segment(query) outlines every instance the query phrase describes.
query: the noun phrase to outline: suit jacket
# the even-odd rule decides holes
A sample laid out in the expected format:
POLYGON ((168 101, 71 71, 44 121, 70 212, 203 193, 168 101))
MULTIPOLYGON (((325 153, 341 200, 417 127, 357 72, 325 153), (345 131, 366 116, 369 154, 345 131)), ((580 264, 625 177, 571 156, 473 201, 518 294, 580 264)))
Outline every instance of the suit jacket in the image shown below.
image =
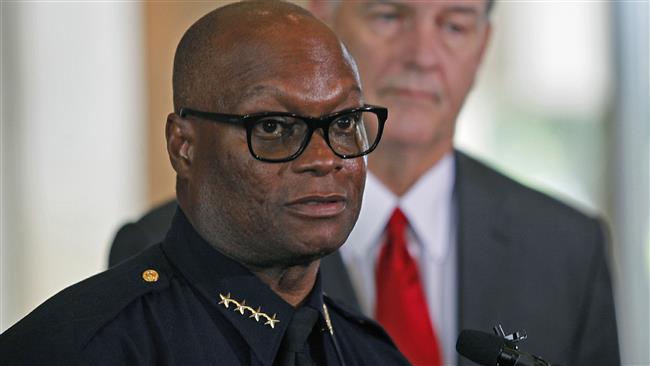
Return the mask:
MULTIPOLYGON (((456 152, 456 174, 454 191, 458 208, 458 328, 489 331, 497 324, 502 324, 507 331, 526 330, 529 338, 520 345, 522 350, 538 355, 553 363, 576 366, 620 365, 617 333, 612 292, 606 256, 605 234, 598 220, 589 217, 552 198, 517 183, 461 152, 456 152)), ((125 252, 136 253, 148 235, 152 244, 162 239, 174 210, 175 203, 171 202, 155 210, 136 223, 124 226, 118 233, 111 251, 110 263, 114 264, 125 257, 125 252)), ((335 253, 322 260, 323 290, 332 297, 358 308, 357 299, 340 255, 335 253)), ((473 365, 467 359, 459 358, 459 365, 473 365)))

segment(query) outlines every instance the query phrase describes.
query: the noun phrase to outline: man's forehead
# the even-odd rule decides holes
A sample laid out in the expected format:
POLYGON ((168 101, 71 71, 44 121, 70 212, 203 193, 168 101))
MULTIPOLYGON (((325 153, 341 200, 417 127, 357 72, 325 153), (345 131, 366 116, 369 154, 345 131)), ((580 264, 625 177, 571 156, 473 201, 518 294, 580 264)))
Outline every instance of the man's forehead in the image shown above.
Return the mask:
MULTIPOLYGON (((272 97, 272 98, 281 99, 290 94, 287 90, 287 88, 281 87, 283 80, 278 80, 278 82, 268 81, 265 83, 257 84, 243 90, 241 95, 242 99, 250 99, 272 97)), ((348 79, 338 78, 339 85, 332 85, 332 87, 326 89, 333 93, 345 93, 360 96, 362 92, 360 85, 348 75, 348 79)))
POLYGON ((249 77, 256 77, 258 73, 264 74, 290 71, 296 68, 296 64, 313 63, 336 63, 343 59, 348 63, 353 63, 338 39, 329 28, 316 19, 303 17, 301 21, 290 24, 283 22, 274 22, 254 27, 242 27, 216 35, 211 45, 214 49, 215 57, 215 65, 224 72, 231 72, 244 82, 248 81, 249 77))
POLYGON ((215 74, 228 76, 226 80, 235 83, 240 87, 248 87, 265 80, 281 78, 289 80, 294 78, 301 79, 313 79, 319 76, 325 77, 332 74, 350 75, 354 76, 354 63, 342 49, 331 44, 327 44, 323 39, 320 43, 316 38, 312 44, 303 44, 293 43, 288 37, 285 42, 273 43, 262 40, 258 42, 248 42, 244 45, 236 47, 221 53, 222 62, 215 64, 215 74))
POLYGON ((190 106, 205 108, 219 100, 233 99, 222 94, 228 94, 266 76, 269 71, 278 72, 296 63, 296 59, 310 58, 311 62, 321 54, 316 51, 332 43, 332 39, 338 40, 329 28, 304 9, 294 4, 271 1, 248 1, 232 4, 219 8, 200 19, 188 29, 178 46, 174 64, 174 107, 190 106), (298 53, 300 49, 308 50, 312 53, 298 53), (312 44, 307 43, 312 38, 312 44))
POLYGON ((476 14, 484 14, 487 8, 488 0, 448 0, 426 1, 398 0, 369 0, 367 1, 359 2, 355 3, 357 8, 362 9, 372 8, 374 6, 393 6, 399 9, 416 9, 425 7, 434 8, 440 11, 455 13, 476 14))
POLYGON ((366 5, 371 4, 396 4, 413 5, 424 4, 445 6, 456 5, 461 5, 468 6, 466 5, 478 6, 482 5, 487 4, 488 0, 447 0, 425 1, 401 0, 368 0, 358 3, 362 4, 365 3, 366 5))
POLYGON ((268 36, 264 35, 233 46, 221 54, 222 61, 215 70, 215 85, 227 90, 238 97, 229 104, 233 107, 248 99, 273 98, 278 99, 294 99, 297 93, 307 99, 313 94, 322 99, 326 93, 341 95, 360 88, 360 82, 355 63, 338 39, 329 31, 311 34, 307 28, 303 34, 286 34, 276 38, 272 37, 273 41, 267 41, 268 36))
POLYGON ((360 84, 351 72, 334 74, 321 80, 315 75, 311 79, 299 78, 278 78, 263 80, 258 83, 246 86, 233 104, 236 113, 251 113, 265 110, 288 111, 296 113, 305 113, 309 115, 307 111, 313 108, 323 108, 327 111, 328 105, 332 108, 348 102, 356 105, 362 103, 362 93, 360 84))

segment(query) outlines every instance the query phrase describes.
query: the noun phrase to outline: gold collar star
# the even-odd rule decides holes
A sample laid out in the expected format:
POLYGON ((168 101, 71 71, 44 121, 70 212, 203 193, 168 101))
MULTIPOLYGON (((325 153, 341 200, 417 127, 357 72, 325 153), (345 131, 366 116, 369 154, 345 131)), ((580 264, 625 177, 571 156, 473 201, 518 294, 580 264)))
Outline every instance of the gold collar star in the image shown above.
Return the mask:
POLYGON ((241 314, 244 315, 246 309, 252 312, 254 311, 253 309, 245 304, 245 300, 244 300, 240 303, 236 304, 235 312, 236 311, 237 311, 241 314))
POLYGON ((230 292, 227 295, 219 294, 220 300, 217 304, 222 305, 227 309, 230 309, 229 306, 231 304, 235 305, 233 311, 238 312, 242 315, 246 315, 246 311, 250 312, 249 318, 253 318, 256 322, 260 322, 261 317, 266 319, 264 325, 270 326, 273 330, 276 324, 281 321, 275 317, 277 316, 275 313, 271 316, 261 311, 261 307, 258 306, 257 309, 254 309, 250 306, 246 305, 245 299, 240 302, 232 298, 230 292))
POLYGON ((265 314, 261 314, 264 315, 267 319, 267 320, 264 325, 268 325, 272 328, 274 328, 275 324, 275 323, 279 323, 279 320, 276 319, 276 314, 273 314, 272 318, 265 314))
POLYGON ((260 316, 261 308, 259 307, 253 311, 249 317, 250 318, 254 318, 258 323, 259 321, 260 316))
POLYGON ((221 301, 217 304, 223 304, 227 310, 229 308, 229 304, 231 303, 235 303, 237 302, 230 298, 231 295, 230 292, 226 295, 219 294, 221 301))

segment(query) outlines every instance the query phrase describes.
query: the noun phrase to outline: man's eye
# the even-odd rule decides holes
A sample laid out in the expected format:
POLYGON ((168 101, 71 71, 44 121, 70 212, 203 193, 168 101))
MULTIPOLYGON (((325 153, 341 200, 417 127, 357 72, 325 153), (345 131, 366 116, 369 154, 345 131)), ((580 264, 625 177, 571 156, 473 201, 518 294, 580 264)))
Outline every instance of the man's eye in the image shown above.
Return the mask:
POLYGON ((410 19, 409 13, 400 7, 392 4, 377 4, 367 9, 365 15, 366 21, 371 30, 375 33, 382 36, 396 36, 400 31, 404 23, 410 19))
POLYGON ((266 136, 280 136, 286 133, 291 130, 291 125, 281 118, 265 118, 265 119, 258 121, 255 125, 254 129, 256 134, 266 136))
POLYGON ((448 23, 445 28, 450 32, 453 33, 465 33, 466 29, 461 25, 460 24, 448 23))
POLYGON ((334 121, 333 127, 339 132, 345 132, 354 129, 359 119, 359 115, 346 115, 340 117, 334 121))
POLYGON ((454 15, 445 17, 440 20, 440 26, 443 31, 449 34, 460 35, 468 35, 475 32, 478 28, 478 24, 479 20, 476 16, 468 15, 454 15))
POLYGON ((275 121, 265 121, 263 122, 262 123, 262 129, 267 133, 273 133, 277 131, 280 127, 279 123, 275 121))
POLYGON ((349 129, 353 122, 349 117, 345 117, 338 119, 336 122, 336 127, 341 130, 349 129))
POLYGON ((396 12, 389 12, 386 11, 382 12, 375 12, 372 16, 375 21, 383 22, 386 23, 393 22, 398 20, 400 16, 400 14, 396 12))

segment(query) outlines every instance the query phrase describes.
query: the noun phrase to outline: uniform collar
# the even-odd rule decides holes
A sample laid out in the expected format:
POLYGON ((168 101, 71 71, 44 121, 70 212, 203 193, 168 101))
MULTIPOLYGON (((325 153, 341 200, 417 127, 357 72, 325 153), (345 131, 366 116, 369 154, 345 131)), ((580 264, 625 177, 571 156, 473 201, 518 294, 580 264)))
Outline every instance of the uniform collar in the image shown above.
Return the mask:
MULTIPOLYGON (((241 264, 229 258, 214 248, 197 233, 182 211, 178 209, 175 215, 170 229, 163 243, 163 249, 171 263, 182 273, 183 277, 206 298, 211 307, 222 314, 238 331, 264 365, 271 365, 274 360, 285 331, 295 311, 294 307, 283 300, 256 276, 241 264)), ((314 308, 321 314, 320 325, 324 329, 322 286, 319 272, 315 284, 304 305, 314 308)))

